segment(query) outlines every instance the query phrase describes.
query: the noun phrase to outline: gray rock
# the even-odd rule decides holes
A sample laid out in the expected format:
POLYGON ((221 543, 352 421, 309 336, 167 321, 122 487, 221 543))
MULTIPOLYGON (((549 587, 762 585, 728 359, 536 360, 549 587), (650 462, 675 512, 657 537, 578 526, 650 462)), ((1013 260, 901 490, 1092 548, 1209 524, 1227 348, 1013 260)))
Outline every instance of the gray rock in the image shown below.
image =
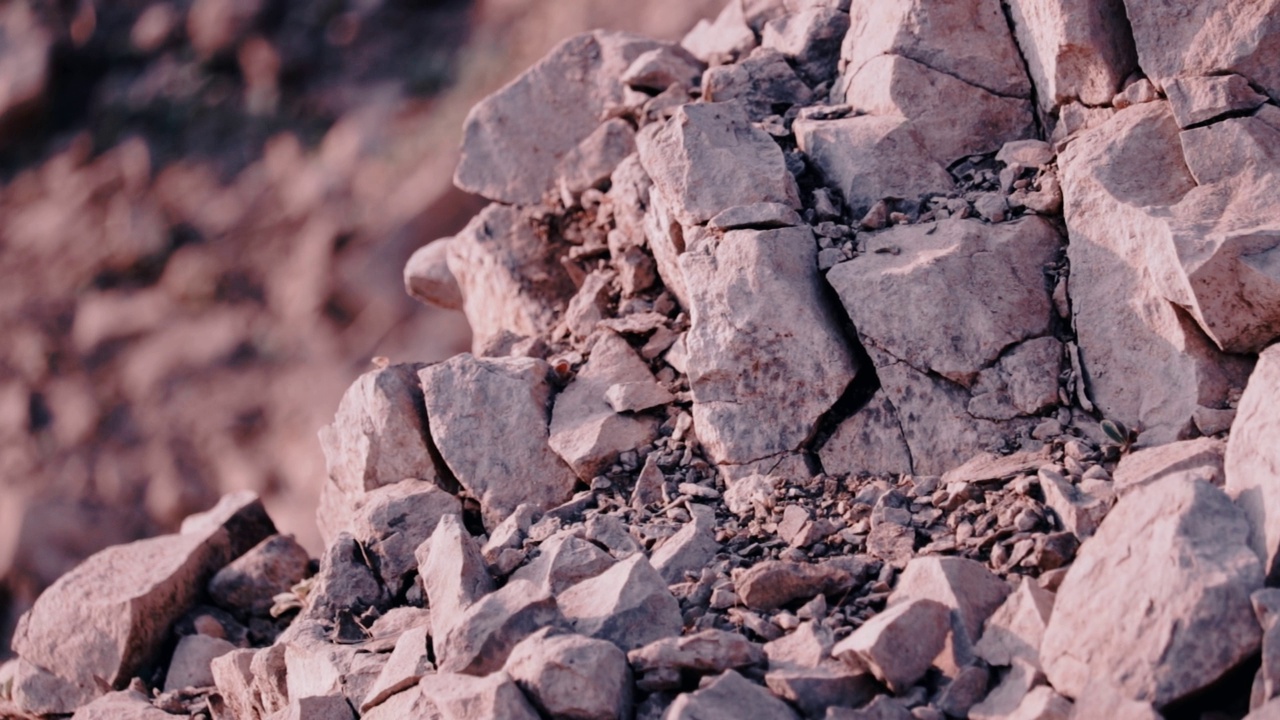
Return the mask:
POLYGON ((1008 5, 1017 41, 1036 89, 1041 111, 1048 115, 1056 108, 1075 100, 1094 106, 1107 104, 1120 89, 1123 82, 1137 67, 1136 53, 1129 35, 1116 29, 1109 19, 1119 17, 1124 11, 1122 0, 1089 0, 1084 4, 1068 0, 1014 0, 1008 5))
POLYGON ((986 696, 990 681, 990 674, 987 668, 979 663, 961 668, 954 678, 941 689, 932 704, 945 714, 956 717, 969 717, 971 708, 986 696))
POLYGON ((208 586, 209 594, 214 603, 230 611, 265 617, 272 606, 274 596, 288 591, 297 583, 304 579, 309 571, 310 559, 305 549, 290 535, 274 535, 267 538, 215 574, 208 586))
POLYGON ((833 707, 828 709, 825 720, 910 720, 914 718, 913 714, 898 700, 885 695, 879 695, 864 707, 857 709, 842 707, 833 707))
POLYGON ((696 691, 679 695, 663 716, 664 720, 736 720, 749 717, 755 720, 799 720, 799 716, 784 702, 775 697, 762 687, 749 681, 733 670, 728 670, 696 691))
POLYGON ((774 560, 760 562, 748 569, 736 569, 733 574, 736 591, 743 604, 754 610, 772 610, 797 600, 811 598, 817 595, 840 595, 860 585, 868 579, 871 569, 865 562, 853 557, 838 557, 811 564, 774 560))
POLYGON ((653 567, 668 584, 673 584, 684 580, 687 573, 699 574, 709 564, 721 547, 715 538, 717 525, 712 507, 690 504, 689 509, 692 519, 654 550, 650 558, 653 567))
POLYGON ((340 614, 359 615, 367 609, 381 604, 386 598, 384 589, 374 569, 368 565, 367 553, 353 537, 346 533, 341 533, 327 548, 320 560, 320 565, 307 596, 306 617, 328 622, 336 619, 340 614))
POLYGON ((526 639, 516 646, 507 660, 504 669, 525 693, 536 707, 548 716, 570 720, 620 720, 630 717, 632 702, 632 678, 626 655, 612 643, 576 635, 554 634, 553 629, 544 629, 526 639))
POLYGON ((331 695, 327 696, 316 696, 291 699, 283 715, 283 720, 355 720, 356 716, 352 710, 346 698, 340 695, 331 695))
POLYGON ((469 113, 464 128, 462 156, 453 180, 461 188, 507 204, 528 205, 537 203, 554 186, 557 163, 595 130, 605 109, 623 102, 624 87, 619 77, 636 58, 648 51, 660 47, 659 43, 623 33, 598 31, 571 37, 553 48, 542 60, 499 91, 477 104, 469 113))
POLYGON ((427 626, 423 625, 405 631, 397 641, 395 647, 378 677, 359 706, 360 712, 365 714, 371 708, 381 704, 391 696, 417 684, 420 679, 434 668, 428 657, 429 630, 427 626))
POLYGON ((403 274, 406 291, 414 298, 426 304, 446 309, 459 310, 463 308, 463 295, 457 280, 449 269, 448 260, 450 238, 441 238, 419 248, 406 263, 403 274))
POLYGON ((587 481, 608 469, 622 452, 638 449, 656 439, 660 422, 656 417, 615 412, 606 395, 615 386, 632 383, 654 383, 653 375, 644 362, 621 336, 605 329, 597 337, 591 348, 591 357, 567 388, 556 397, 549 430, 549 445, 580 478, 587 481))
POLYGON ((761 39, 762 46, 782 53, 795 64, 800 75, 813 86, 833 80, 836 74, 840 48, 850 23, 847 11, 832 7, 809 7, 771 19, 764 27, 761 39))
POLYGON ((980 640, 974 646, 974 654, 992 665, 1009 666, 1018 658, 1036 667, 1040 666, 1039 648, 1054 605, 1055 596, 1032 581, 1024 579, 987 621, 980 640))
POLYGON ((556 173, 561 191, 574 198, 586 190, 602 186, 610 177, 622 160, 635 152, 635 131, 631 124, 619 118, 614 118, 603 123, 565 155, 557 165, 556 173))
POLYGON ((551 388, 548 381, 549 365, 533 358, 478 358, 465 354, 423 369, 420 374, 428 413, 431 418, 431 432, 442 457, 460 484, 479 500, 487 527, 492 527, 525 502, 545 511, 568 500, 576 482, 574 473, 548 445, 551 388), (497 447, 504 448, 500 454, 492 451, 497 447))
POLYGON ((950 609, 939 602, 927 599, 914 599, 892 606, 864 623, 849 636, 834 646, 833 655, 854 667, 865 666, 881 681, 896 693, 904 692, 922 678, 944 647, 950 628, 950 609))
POLYGON ((215 679, 210 666, 213 660, 235 650, 236 646, 226 640, 201 634, 183 636, 179 641, 170 660, 163 687, 165 692, 189 688, 207 687, 215 685, 215 679))
POLYGON ((739 475, 751 474, 751 464, 776 465, 780 455, 800 452, 813 434, 819 418, 837 401, 858 371, 834 314, 827 308, 816 267, 816 246, 807 227, 762 231, 743 230, 727 232, 712 254, 687 253, 679 260, 690 291, 691 327, 687 336, 689 378, 693 396, 693 415, 699 438, 713 460, 723 466, 747 466, 730 471, 739 475), (783 415, 774 413, 782 402, 790 409, 783 415), (770 423, 759 422, 768 415, 770 423))
POLYGON ((1081 549, 1063 581, 1040 650, 1046 674, 1054 687, 1068 696, 1080 697, 1092 677, 1110 678, 1123 696, 1162 707, 1209 685, 1258 650, 1261 634, 1249 603, 1249 594, 1263 585, 1262 565, 1247 545, 1249 528, 1244 516, 1221 491, 1203 482, 1170 477, 1125 495, 1081 549), (1185 559, 1171 564, 1169 556, 1185 559))
POLYGON ((702 83, 703 98, 709 102, 718 103, 736 101, 741 102, 751 120, 758 121, 777 113, 780 107, 808 104, 811 98, 810 89, 788 62, 784 54, 769 48, 761 47, 754 50, 745 58, 736 63, 711 67, 703 74, 702 83))
POLYGON ((484 675, 500 669, 513 648, 522 640, 543 627, 560 623, 561 619, 555 598, 544 590, 528 582, 516 580, 480 599, 470 606, 442 638, 433 638, 438 667, 441 673, 461 673, 471 675, 484 675))
POLYGON ((441 639, 460 622, 468 608, 495 589, 495 585, 487 570, 475 540, 464 527, 460 515, 446 515, 441 517, 430 538, 415 550, 419 573, 431 611, 431 636, 441 639))
POLYGON ((437 717, 441 720, 538 720, 539 715, 509 675, 500 671, 482 677, 445 673, 425 675, 419 684, 420 704, 411 708, 423 708, 423 714, 388 715, 386 719, 417 717, 437 717))
POLYGON ((520 568, 512 576, 512 580, 526 580, 555 596, 559 596, 566 589, 580 582, 597 576, 614 566, 614 559, 590 542, 566 533, 548 539, 540 547, 540 554, 536 559, 520 568))
POLYGON ((378 571, 383 583, 394 593, 402 587, 409 573, 417 569, 414 551, 433 534, 443 517, 460 518, 462 510, 461 503, 454 496, 431 483, 410 479, 379 488, 368 493, 362 498, 352 532, 357 542, 378 556, 378 571))
POLYGON ((1015 660, 1009 670, 1004 673, 999 682, 983 700, 969 709, 968 717, 978 720, 1005 720, 1016 716, 1018 709, 1036 686, 1044 686, 1044 677, 1039 668, 1020 660, 1015 660))
POLYGON ((601 574, 578 583, 564 591, 558 598, 561 611, 574 630, 581 634, 612 642, 626 652, 666 637, 679 636, 683 624, 678 603, 661 577, 641 553, 618 562, 601 574))
POLYGON ((796 208, 800 207, 796 182, 788 171, 781 150, 766 133, 752 126, 741 103, 707 103, 682 106, 668 121, 645 128, 637 138, 639 157, 644 169, 654 182, 653 191, 662 196, 675 219, 688 226, 704 223, 725 209, 754 202, 777 202, 796 208))
POLYGON ((1280 410, 1276 406, 1275 399, 1280 391, 1280 344, 1263 352, 1240 400, 1237 417, 1227 444, 1225 460, 1226 491, 1244 511, 1250 527, 1250 545, 1263 561, 1264 572, 1272 583, 1280 578, 1280 564, 1276 561, 1280 546, 1280 493, 1275 486, 1275 478, 1280 475, 1280 448, 1276 441, 1280 425, 1280 410))
POLYGON ((859 116, 832 120, 797 119, 793 124, 797 145, 819 169, 829 184, 842 193, 853 217, 861 217, 878 201, 888 198, 914 200, 929 193, 946 193, 952 190, 954 183, 950 174, 927 150, 923 138, 910 122, 900 117, 859 116))

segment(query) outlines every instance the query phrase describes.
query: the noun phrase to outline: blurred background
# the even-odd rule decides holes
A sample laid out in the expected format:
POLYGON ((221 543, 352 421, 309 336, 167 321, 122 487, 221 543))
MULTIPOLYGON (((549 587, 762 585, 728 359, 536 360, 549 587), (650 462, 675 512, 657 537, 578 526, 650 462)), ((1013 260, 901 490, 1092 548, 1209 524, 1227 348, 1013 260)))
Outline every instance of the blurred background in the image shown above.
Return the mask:
POLYGON ((0 658, 6 654, 12 625, 43 587, 98 548, 174 529, 184 515, 210 507, 223 492, 247 488, 260 492, 282 531, 294 533, 314 554, 320 550, 313 515, 325 469, 315 432, 331 419, 344 389, 380 355, 397 362, 438 360, 467 349, 470 337, 462 315, 421 307, 403 293, 401 267, 417 246, 457 231, 484 203, 451 187, 465 113, 475 102, 513 78, 563 38, 597 26, 676 40, 699 18, 713 16, 725 0, 49 0, 0 0, 0 658))

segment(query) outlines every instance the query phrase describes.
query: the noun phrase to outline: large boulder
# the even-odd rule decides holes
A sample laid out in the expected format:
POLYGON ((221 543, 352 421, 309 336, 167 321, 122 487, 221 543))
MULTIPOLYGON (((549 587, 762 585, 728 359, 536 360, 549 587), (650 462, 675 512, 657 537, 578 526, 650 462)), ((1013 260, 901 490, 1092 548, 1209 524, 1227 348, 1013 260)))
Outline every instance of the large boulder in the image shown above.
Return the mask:
POLYGON ((1273 583, 1280 579, 1277 556, 1280 551, 1280 488, 1277 483, 1280 473, 1280 408, 1275 403, 1280 394, 1280 345, 1275 345, 1263 352, 1243 394, 1227 445, 1225 464, 1226 490, 1245 512, 1250 526, 1250 544, 1260 557, 1269 580, 1273 583))
POLYGON ((1124 81, 1138 65, 1132 38, 1120 21, 1124 12, 1124 0, 1012 0, 1008 5, 1016 38, 1037 91, 1040 109, 1047 114, 1075 100, 1094 107, 1110 103, 1124 81))
POLYGON ((1245 516, 1222 491, 1202 481, 1168 477, 1123 496, 1090 539, 1083 543, 1058 592, 1055 605, 1041 644, 1041 658, 1046 675, 1058 692, 1080 698, 1093 678, 1111 681, 1123 696, 1162 707, 1205 688, 1257 652, 1262 634, 1250 602, 1250 594, 1263 584, 1262 564, 1248 546, 1249 528, 1245 516))

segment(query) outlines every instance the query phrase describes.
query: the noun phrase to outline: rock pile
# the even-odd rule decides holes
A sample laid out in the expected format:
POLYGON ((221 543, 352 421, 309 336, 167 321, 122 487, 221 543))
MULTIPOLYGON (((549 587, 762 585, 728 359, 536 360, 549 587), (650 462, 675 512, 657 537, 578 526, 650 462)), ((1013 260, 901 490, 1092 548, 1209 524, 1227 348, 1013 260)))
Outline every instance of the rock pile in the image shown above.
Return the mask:
POLYGON ((1149 0, 1079 2, 736 0, 676 45, 605 31, 573 38, 471 112, 456 184, 495 201, 459 234, 424 247, 406 267, 406 288, 422 300, 463 310, 475 331, 473 351, 441 363, 385 365, 359 378, 320 437, 329 469, 319 519, 328 550, 310 565, 249 496, 232 496, 173 536, 100 552, 45 593, 23 621, 0 688, 19 713, 150 719, 174 712, 214 718, 635 718, 1020 719, 1280 716, 1276 580, 1280 525, 1280 414, 1280 209, 1269 192, 1280 175, 1280 113, 1274 61, 1280 5, 1213 0, 1186 14, 1149 0))

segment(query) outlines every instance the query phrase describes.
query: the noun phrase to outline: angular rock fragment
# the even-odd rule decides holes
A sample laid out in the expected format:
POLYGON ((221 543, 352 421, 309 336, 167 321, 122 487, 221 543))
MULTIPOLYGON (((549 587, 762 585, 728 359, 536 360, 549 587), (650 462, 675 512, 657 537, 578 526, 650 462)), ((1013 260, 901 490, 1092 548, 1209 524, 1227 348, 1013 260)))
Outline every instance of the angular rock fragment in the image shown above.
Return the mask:
POLYGON ((859 706, 871 700, 883 690, 870 671, 854 668, 843 662, 828 658, 813 668, 795 667, 771 668, 765 675, 765 684, 774 694, 795 706, 807 717, 820 717, 827 708, 834 706, 859 706))
POLYGON ((1011 589, 1009 584, 992 573, 980 563, 966 558, 933 556, 914 559, 906 565, 888 602, 890 606, 913 599, 930 599, 941 603, 952 610, 952 624, 955 635, 965 636, 958 641, 970 647, 981 637, 983 624, 1004 601, 1011 589))
POLYGON ((738 101, 752 121, 759 121, 770 115, 784 113, 787 107, 808 104, 811 94, 810 89, 788 62, 783 53, 761 46, 737 63, 712 67, 704 73, 702 81, 703 99, 715 103, 738 101))
POLYGON ((999 682, 983 700, 970 708, 968 716, 977 720, 1005 720, 1016 716, 1018 709, 1036 686, 1044 687, 1044 677, 1039 668, 1021 660, 1015 660, 1009 670, 1004 672, 999 682))
POLYGON ((1120 0, 1089 0, 1085 3, 1062 0, 1013 0, 1009 5, 1013 30, 1037 93, 1041 110, 1047 114, 1074 100, 1093 106, 1108 104, 1137 65, 1137 58, 1131 36, 1117 25, 1117 21, 1124 16, 1124 3, 1120 0))
POLYGON ((509 675, 500 671, 481 677, 448 673, 430 674, 423 677, 418 686, 420 697, 418 706, 427 710, 422 715, 406 714, 397 717, 438 717, 442 720, 477 720, 481 719, 504 720, 538 720, 539 715, 509 675))
POLYGON ((453 180, 461 188, 507 204, 528 205, 537 203, 553 187, 557 163, 595 130, 605 109, 622 102, 624 89, 620 76, 640 54, 660 47, 659 43, 623 33, 598 31, 574 36, 556 46, 547 56, 505 87, 474 106, 465 123, 462 156, 453 180))
POLYGON ((163 687, 166 692, 180 689, 211 686, 216 683, 210 666, 213 660, 235 650, 236 646, 226 640, 201 634, 183 636, 175 648, 168 667, 163 687))
POLYGON ((526 639, 516 646, 507 660, 504 670, 526 694, 537 708, 550 717, 580 720, 621 720, 630 716, 632 693, 632 678, 625 654, 611 643, 570 634, 554 634, 554 630, 544 629, 526 639))
POLYGON ((974 646, 974 654, 992 665, 1010 666, 1017 657, 1036 667, 1040 665, 1039 651, 1045 628, 1052 612, 1055 598, 1053 594, 1043 589, 1035 582, 1024 579, 989 619, 986 623, 980 640, 974 646))
POLYGON ((865 474, 876 476, 912 473, 912 460, 896 410, 882 391, 877 391, 870 402, 840 424, 818 451, 824 472, 831 474, 865 474))
POLYGON ((328 547, 320 560, 320 567, 308 592, 306 616, 324 621, 332 621, 340 615, 359 615, 369 608, 381 604, 385 598, 385 591, 374 569, 369 566, 367 553, 353 537, 346 533, 341 533, 328 547))
POLYGON ((656 417, 618 413, 609 403, 607 395, 611 388, 629 383, 655 383, 652 373, 623 337, 611 331, 603 331, 591 347, 591 357, 572 382, 556 399, 549 430, 549 446, 585 481, 600 474, 616 461, 621 452, 638 449, 656 439, 659 422, 656 417))
POLYGON ((72 720, 171 720, 174 716, 152 705, 146 695, 132 688, 106 694, 94 701, 81 707, 71 716, 72 720))
POLYGON ((470 606, 442 638, 433 638, 438 667, 441 673, 461 673, 471 675, 484 675, 500 669, 513 648, 522 640, 543 627, 561 622, 555 597, 531 583, 516 580, 483 597, 470 606))
POLYGON ((799 599, 807 599, 819 595, 841 595, 860 585, 868 579, 871 569, 866 563, 854 557, 839 557, 811 564, 773 560, 760 562, 748 569, 734 571, 735 588, 744 605, 754 610, 772 610, 799 599))
POLYGON ((228 610, 265 617, 272 606, 274 596, 288 591, 297 583, 304 579, 309 571, 310 559, 306 551, 291 535, 274 535, 267 538, 215 574, 208 586, 209 597, 218 605, 228 610))
POLYGON ((948 192, 955 186, 951 174, 927 151, 924 138, 902 117, 859 116, 832 120, 797 119, 793 125, 797 145, 817 167, 830 185, 842 193, 853 217, 861 217, 878 201, 888 198, 915 200, 927 194, 948 192))
POLYGON ((759 720, 798 720, 799 716, 785 703, 772 695, 764 688, 744 678, 734 670, 729 670, 696 691, 679 695, 664 715, 664 720, 718 720, 722 718, 751 718, 759 720))
POLYGON ((371 708, 378 705, 394 694, 411 687, 434 668, 428 657, 428 646, 429 634, 427 626, 419 626, 405 631, 397 641, 395 647, 377 679, 359 706, 360 712, 366 712, 371 708))
POLYGON ((684 87, 692 87, 705 69, 705 65, 680 46, 668 46, 664 45, 644 53, 637 57, 621 76, 622 82, 633 88, 655 92, 662 92, 674 84, 684 87))
POLYGON ((653 191, 663 196, 675 219, 687 226, 704 223, 725 209, 755 202, 778 202, 797 209, 800 205, 795 180, 788 171, 781 149, 767 134, 751 125, 741 103, 707 103, 682 106, 668 122, 647 127, 637 138, 639 157, 644 169, 654 182, 653 191))
POLYGON ((650 560, 655 570, 670 584, 682 581, 687 573, 696 574, 709 565, 721 546, 715 539, 716 524, 714 510, 708 506, 692 505, 688 508, 693 519, 667 540, 651 554, 650 560))
POLYGON ((1061 586, 1040 650, 1045 672, 1055 688, 1070 697, 1081 697, 1092 677, 1110 678, 1122 696, 1162 707, 1210 684, 1258 650, 1261 634, 1248 595, 1263 585, 1262 565, 1248 546, 1249 527, 1243 515, 1219 489, 1200 481, 1169 477, 1130 493, 1117 503, 1093 537, 1084 543, 1061 586))
POLYGON ((1055 337, 1041 337, 1025 341, 1008 350, 995 364, 980 372, 972 388, 973 395, 968 407, 969 412, 976 417, 994 420, 1011 420, 1019 416, 1035 415, 1059 403, 1058 369, 1062 366, 1064 346, 1055 337))
POLYGON ((210 669, 219 694, 222 698, 225 705, 233 717, 257 720, 261 717, 261 700, 254 695, 251 665, 255 651, 248 649, 236 649, 213 660, 210 664, 210 669))
POLYGON ((423 369, 420 374, 427 411, 432 420, 431 432, 442 457, 460 484, 480 501, 486 524, 492 528, 522 503, 530 503, 545 511, 568 500, 577 481, 572 471, 547 444, 551 397, 547 363, 531 358, 478 358, 465 354, 423 369))
POLYGON ((1123 494, 1171 475, 1181 475, 1198 479, 1220 487, 1225 483, 1225 473, 1224 466, 1227 443, 1217 439, 1204 437, 1145 448, 1123 455, 1113 474, 1113 481, 1117 493, 1123 494))
POLYGON ((526 580, 557 597, 568 588, 590 578, 596 577, 614 565, 614 560, 592 543, 569 534, 563 534, 549 539, 540 546, 540 554, 536 559, 517 570, 512 576, 512 580, 526 580))
POLYGON ((346 698, 338 695, 292 698, 285 711, 282 720, 354 720, 355 716, 346 698))
POLYGON ((832 7, 810 7, 771 19, 763 28, 761 46, 783 53, 795 64, 800 75, 813 86, 833 80, 836 74, 840 48, 850 23, 848 12, 832 7))
POLYGON ((692 325, 687 336, 689 377, 694 401, 693 414, 700 441, 724 472, 748 475, 753 465, 774 466, 787 455, 800 452, 814 432, 818 419, 839 399, 858 371, 837 319, 826 306, 816 267, 816 247, 807 227, 761 231, 729 231, 710 254, 684 254, 679 261, 689 288, 692 325), (782 403, 789 409, 783 416, 774 413, 782 403), (770 423, 759 422, 765 415, 774 417, 770 423))
POLYGON ((467 531, 458 515, 447 515, 440 518, 430 539, 417 548, 415 553, 420 577, 431 609, 432 636, 442 640, 459 621, 467 609, 496 588, 486 568, 475 541, 467 531))
POLYGON ((635 151, 635 131, 631 124, 621 119, 615 118, 602 124, 565 155, 557 165, 557 174, 561 191, 575 197, 588 189, 599 187, 608 180, 620 162, 635 151))
POLYGON ((463 296, 457 280, 448 265, 450 238, 441 238, 419 248, 406 263, 404 270, 404 281, 406 292, 416 299, 426 304, 448 309, 459 310, 463 308, 463 296))
POLYGON ((731 207, 719 213, 708 221, 708 227, 715 229, 728 230, 749 228, 767 229, 800 225, 801 219, 798 213, 788 205, 774 202, 762 202, 731 207))
POLYGON ((460 518, 462 509, 457 498, 431 483, 411 479, 382 487, 366 494, 362 500, 352 532, 357 542, 378 556, 378 572, 384 584, 394 592, 399 590, 408 574, 417 568, 414 553, 420 544, 430 538, 443 517, 460 518))
POLYGON ((1228 114, 1252 110, 1266 102, 1266 96, 1260 95, 1251 88, 1247 79, 1235 74, 1222 76, 1178 77, 1167 82, 1165 88, 1173 112, 1179 127, 1184 129, 1228 114))
POLYGON ((1270 582, 1280 579, 1280 564, 1276 561, 1280 548, 1280 488, 1276 488, 1276 478, 1280 476, 1280 434, 1280 409, 1276 404, 1280 386, 1280 344, 1263 351, 1240 401, 1237 417, 1227 444, 1225 459, 1226 491, 1244 512, 1250 527, 1249 544, 1263 561, 1263 569, 1270 582))
POLYGON ((760 646, 749 641, 739 633, 711 629, 680 637, 663 638, 628 652, 627 657, 639 683, 645 687, 674 689, 679 686, 682 673, 717 674, 730 669, 741 669, 762 664, 765 656, 760 646), (663 682, 662 678, 672 678, 670 683, 663 682))
POLYGON ((576 632, 592 637, 610 641, 625 651, 629 651, 665 637, 679 636, 683 624, 678 603, 661 577, 641 553, 616 563, 604 573, 578 583, 563 592, 558 598, 560 610, 576 632))
POLYGON ((862 663, 881 681, 896 693, 904 692, 923 676, 943 649, 950 629, 950 610, 939 602, 927 599, 917 599, 903 602, 889 608, 869 620, 833 648, 833 656, 855 666, 862 663))

